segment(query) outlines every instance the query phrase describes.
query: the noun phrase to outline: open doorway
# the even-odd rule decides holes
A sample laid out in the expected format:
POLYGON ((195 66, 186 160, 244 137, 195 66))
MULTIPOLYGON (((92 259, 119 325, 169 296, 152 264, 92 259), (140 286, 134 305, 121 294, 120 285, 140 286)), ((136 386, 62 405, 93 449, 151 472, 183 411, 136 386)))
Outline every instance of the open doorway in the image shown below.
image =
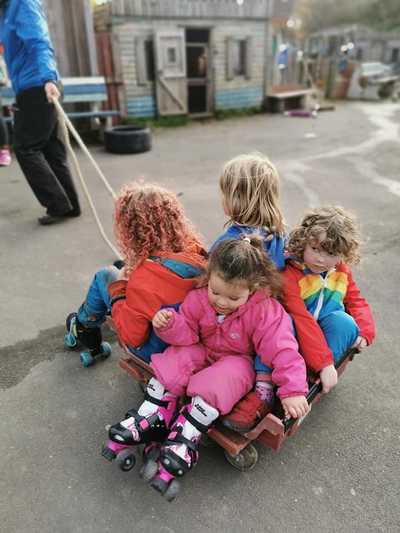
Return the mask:
POLYGON ((210 36, 210 29, 186 28, 186 49, 188 100, 188 111, 191 116, 208 116, 211 112, 211 100, 210 95, 211 79, 210 48, 209 44, 210 36))

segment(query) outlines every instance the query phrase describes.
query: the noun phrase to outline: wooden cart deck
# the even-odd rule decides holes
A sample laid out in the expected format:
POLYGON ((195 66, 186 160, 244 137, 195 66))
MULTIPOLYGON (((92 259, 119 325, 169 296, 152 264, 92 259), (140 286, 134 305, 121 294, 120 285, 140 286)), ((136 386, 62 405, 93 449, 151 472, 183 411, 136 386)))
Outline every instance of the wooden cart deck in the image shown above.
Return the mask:
MULTIPOLYGON (((214 427, 210 428, 207 435, 224 449, 230 456, 236 456, 246 448, 254 441, 259 442, 265 446, 277 451, 281 448, 286 438, 296 433, 304 419, 292 420, 285 420, 269 412, 251 431, 243 434, 233 431, 217 423, 214 427)), ((140 383, 146 384, 153 375, 153 371, 149 365, 141 359, 130 352, 126 347, 122 346, 124 354, 119 361, 119 366, 140 383)), ((307 398, 311 405, 319 401, 321 396, 320 384, 318 379, 310 388, 310 392, 307 398)), ((338 375, 340 376, 349 362, 354 356, 357 350, 349 350, 337 367, 338 375)))

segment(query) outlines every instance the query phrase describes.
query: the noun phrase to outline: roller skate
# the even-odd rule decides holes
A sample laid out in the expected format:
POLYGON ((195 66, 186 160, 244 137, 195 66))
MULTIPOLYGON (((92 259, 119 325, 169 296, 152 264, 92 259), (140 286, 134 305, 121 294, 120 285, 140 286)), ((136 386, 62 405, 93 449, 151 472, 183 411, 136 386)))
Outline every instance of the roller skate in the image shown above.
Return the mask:
POLYGON ((167 501, 173 501, 179 492, 180 488, 180 483, 178 479, 188 472, 197 464, 199 456, 199 445, 202 434, 207 433, 210 425, 219 416, 219 412, 199 397, 194 397, 190 406, 185 406, 174 423, 166 440, 161 447, 158 460, 148 457, 140 472, 141 477, 165 497, 167 501))
POLYGON ((74 349, 80 344, 87 348, 80 353, 80 361, 84 367, 89 367, 96 363, 97 361, 107 359, 111 354, 111 347, 109 343, 102 341, 102 336, 100 327, 87 327, 80 323, 76 313, 71 313, 66 320, 66 324, 67 332, 64 337, 64 343, 67 348, 74 349))
POLYGON ((145 396, 145 400, 138 411, 131 409, 125 414, 125 419, 109 428, 109 438, 102 452, 103 457, 110 461, 115 460, 122 471, 129 471, 135 464, 136 460, 134 448, 141 444, 145 444, 143 459, 157 460, 159 455, 159 443, 163 441, 168 434, 171 422, 176 413, 177 397, 164 391, 164 387, 153 377, 149 382, 145 396))

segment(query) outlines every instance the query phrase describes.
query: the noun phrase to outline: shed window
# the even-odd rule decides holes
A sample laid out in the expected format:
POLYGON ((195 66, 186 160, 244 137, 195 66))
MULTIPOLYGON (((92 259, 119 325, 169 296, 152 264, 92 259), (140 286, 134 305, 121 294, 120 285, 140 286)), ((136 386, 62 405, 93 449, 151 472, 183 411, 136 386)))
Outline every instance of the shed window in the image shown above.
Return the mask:
POLYGON ((146 66, 147 80, 150 81, 154 81, 155 79, 155 69, 154 52, 153 41, 151 40, 146 40, 145 43, 145 56, 146 66))
POLYGON ((168 47, 170 48, 167 48, 167 58, 168 64, 173 65, 177 62, 176 53, 176 48, 172 47, 168 47))
POLYGON ((233 56, 234 59, 233 70, 235 76, 241 76, 245 75, 246 67, 246 40, 238 40, 234 41, 234 45, 233 56))
POLYGON ((399 62, 400 56, 400 49, 398 48, 393 48, 392 50, 391 57, 391 61, 392 63, 396 63, 399 62))
POLYGON ((154 81, 155 77, 154 48, 152 39, 140 37, 138 37, 135 42, 136 52, 136 69, 137 81, 138 85, 147 85, 149 82, 154 81))
POLYGON ((252 75, 252 38, 248 37, 244 39, 236 39, 231 37, 227 39, 227 79, 231 80, 238 76, 244 76, 248 79, 250 79, 252 75))

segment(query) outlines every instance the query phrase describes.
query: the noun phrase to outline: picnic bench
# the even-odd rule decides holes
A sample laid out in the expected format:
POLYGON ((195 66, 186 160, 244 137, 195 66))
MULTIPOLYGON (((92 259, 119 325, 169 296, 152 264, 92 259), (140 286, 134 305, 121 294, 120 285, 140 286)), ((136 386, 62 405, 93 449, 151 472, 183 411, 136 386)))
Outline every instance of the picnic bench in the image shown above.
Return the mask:
POLYGON ((304 109, 306 106, 306 98, 313 93, 313 89, 305 88, 296 84, 291 85, 277 85, 272 87, 270 91, 267 92, 266 97, 266 107, 268 111, 284 113, 284 111, 296 109, 304 109))
MULTIPOLYGON (((62 102, 69 108, 70 104, 83 103, 87 103, 89 109, 81 111, 67 111, 67 115, 71 120, 75 119, 86 118, 91 119, 93 126, 99 119, 104 119, 107 128, 112 126, 112 118, 119 117, 120 112, 116 110, 108 110, 102 109, 102 104, 108 100, 107 89, 105 78, 101 76, 95 77, 68 77, 62 79, 63 91, 63 97, 62 102)), ((9 106, 15 102, 15 95, 13 91, 10 87, 1 87, 0 92, 1 106, 9 106)), ((6 122, 11 122, 13 117, 4 117, 6 122)))

